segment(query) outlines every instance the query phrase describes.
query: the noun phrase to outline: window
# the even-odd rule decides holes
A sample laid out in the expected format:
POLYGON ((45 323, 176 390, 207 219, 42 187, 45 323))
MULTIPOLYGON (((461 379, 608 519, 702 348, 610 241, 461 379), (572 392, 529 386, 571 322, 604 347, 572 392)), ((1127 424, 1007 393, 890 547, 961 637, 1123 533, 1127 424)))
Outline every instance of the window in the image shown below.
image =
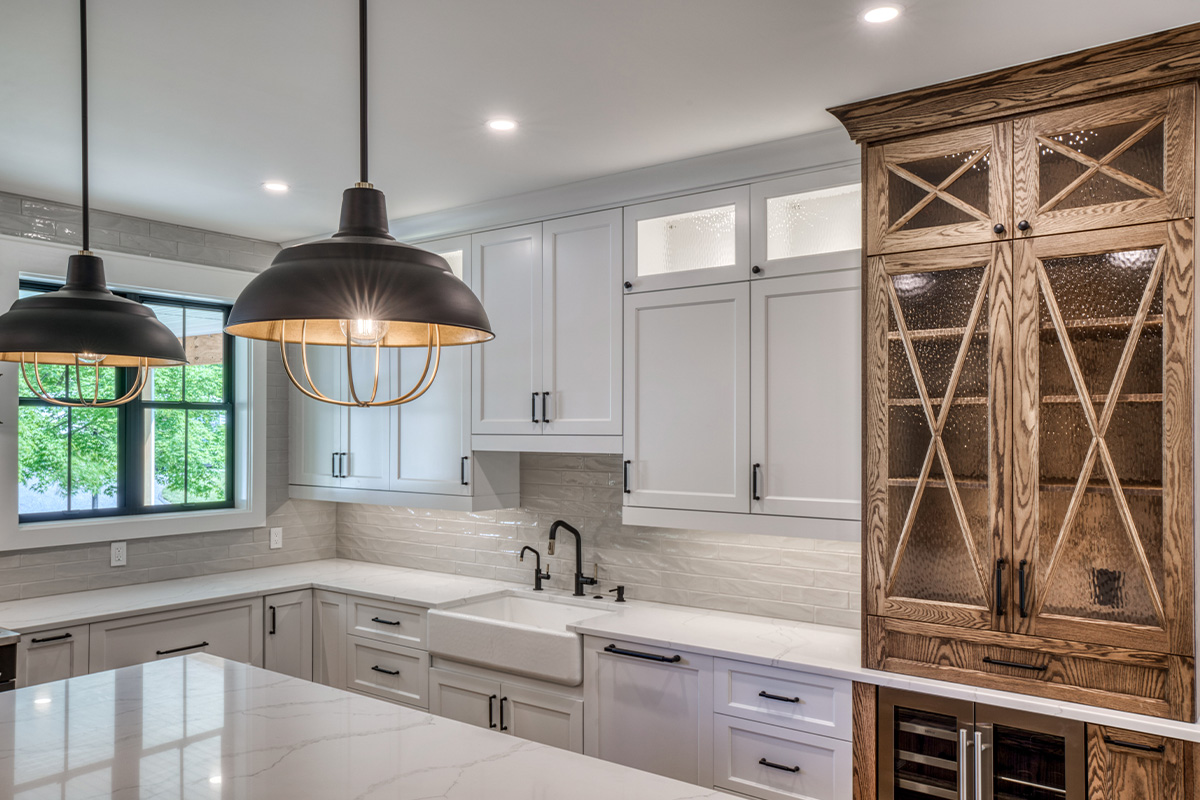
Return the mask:
MULTIPOLYGON (((142 396, 123 406, 104 409, 63 408, 38 399, 21 378, 18 441, 19 519, 25 522, 233 507, 234 503, 233 339, 222 332, 229 307, 133 293, 121 294, 146 304, 182 340, 189 364, 185 366, 154 369, 142 396)), ((91 371, 44 365, 35 376, 31 367, 29 375, 55 397, 79 397, 79 379, 86 383, 91 371)), ((122 394, 136 372, 129 369, 101 368, 101 396, 110 398, 122 394)), ((21 281, 21 297, 50 290, 55 286, 21 281)), ((82 391, 89 396, 94 389, 84 386, 82 391)))

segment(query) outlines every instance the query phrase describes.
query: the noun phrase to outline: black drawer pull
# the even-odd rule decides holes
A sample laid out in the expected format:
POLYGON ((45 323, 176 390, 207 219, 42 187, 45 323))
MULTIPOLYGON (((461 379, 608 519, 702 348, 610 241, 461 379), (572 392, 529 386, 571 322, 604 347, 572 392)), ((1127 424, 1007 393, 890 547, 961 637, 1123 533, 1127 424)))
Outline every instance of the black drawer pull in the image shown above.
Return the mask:
POLYGON ((400 674, 400 670, 388 670, 381 667, 377 665, 375 665, 370 668, 374 671, 389 675, 395 676, 400 674))
POLYGON ((489 698, 489 728, 497 728, 496 724, 494 720, 494 708, 493 703, 496 699, 498 695, 492 694, 489 698))
POLYGON ((507 731, 509 727, 505 725, 504 718, 504 703, 509 699, 505 696, 500 698, 499 702, 500 716, 500 731, 507 731))
POLYGON ((1048 667, 1044 665, 1035 665, 992 658, 986 655, 982 660, 986 663, 996 665, 1042 672, 1046 671, 1048 667))
POLYGON ((156 654, 161 656, 190 650, 195 650, 209 646, 209 642, 205 641, 198 644, 194 645, 165 650, 157 650, 156 654))
POLYGON ((682 660, 681 656, 677 654, 670 657, 619 648, 611 644, 604 648, 605 652, 633 657, 666 663, 677 663, 682 660))
POLYGON ((789 697, 772 694, 763 690, 758 693, 758 696, 767 699, 791 703, 800 703, 800 697, 789 697))
POLYGON ((765 758, 760 758, 759 763, 760 765, 783 771, 794 773, 798 773, 800 770, 800 766, 793 766, 789 767, 769 761, 765 758))
POLYGON ((1165 744, 1153 745, 1148 745, 1121 740, 1105 735, 1102 740, 1107 744, 1122 748, 1145 752, 1165 753, 1165 744))
POLYGON ((532 422, 536 424, 539 422, 537 412, 538 392, 532 392, 532 405, 531 412, 532 422))
POLYGON ((387 620, 377 617, 373 617, 372 620, 374 622, 394 626, 400 626, 402 623, 399 621, 395 621, 387 620))
POLYGON ((631 461, 626 459, 623 463, 623 492, 626 494, 631 494, 630 481, 630 469, 631 461))
POLYGON ((268 632, 269 635, 276 635, 277 621, 276 606, 272 605, 268 607, 271 613, 271 622, 270 629, 268 632))
POLYGON ((462 486, 470 485, 467 476, 467 465, 469 456, 462 456, 460 466, 460 480, 462 486))
POLYGON ((72 638, 72 634, 69 632, 58 635, 47 637, 31 639, 31 644, 38 644, 64 640, 72 638))

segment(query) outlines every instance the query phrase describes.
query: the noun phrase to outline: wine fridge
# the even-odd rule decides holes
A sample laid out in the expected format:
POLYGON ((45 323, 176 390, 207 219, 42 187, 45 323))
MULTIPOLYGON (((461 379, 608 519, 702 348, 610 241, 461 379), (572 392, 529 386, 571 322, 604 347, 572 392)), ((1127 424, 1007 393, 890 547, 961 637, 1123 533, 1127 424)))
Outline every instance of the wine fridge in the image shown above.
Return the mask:
POLYGON ((1086 751, 1084 723, 911 692, 881 688, 879 692, 879 799, 888 800, 1084 800, 1086 751))

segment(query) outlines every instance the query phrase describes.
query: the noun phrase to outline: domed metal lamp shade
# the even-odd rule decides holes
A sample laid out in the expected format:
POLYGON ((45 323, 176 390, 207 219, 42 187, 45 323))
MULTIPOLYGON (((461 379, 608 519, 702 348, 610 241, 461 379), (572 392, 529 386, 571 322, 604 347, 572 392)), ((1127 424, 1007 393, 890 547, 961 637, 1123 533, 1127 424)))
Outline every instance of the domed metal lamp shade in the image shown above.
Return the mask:
POLYGON ((270 268, 252 280, 242 292, 228 316, 225 331, 235 336, 278 342, 288 378, 305 396, 335 405, 364 407, 395 406, 415 400, 427 391, 436 377, 442 347, 479 343, 495 338, 481 302, 439 255, 397 241, 389 234, 384 196, 367 182, 367 0, 359 0, 360 65, 360 182, 344 192, 339 230, 332 238, 288 247, 276 256, 270 268), (386 347, 426 347, 425 370, 410 390, 391 399, 378 399, 380 350, 386 347), (308 364, 308 345, 345 346, 348 399, 332 398, 315 385, 308 364), (374 369, 369 392, 354 380, 354 348, 374 348, 374 369), (296 376, 286 345, 299 345, 304 382, 296 376))
POLYGON ((0 316, 0 361, 19 362, 26 385, 40 399, 58 406, 89 408, 111 407, 127 403, 140 394, 147 382, 150 367, 177 366, 187 362, 180 340, 144 305, 115 295, 107 288, 102 260, 88 251, 89 233, 87 121, 87 51, 86 0, 80 0, 82 102, 83 250, 69 259, 66 283, 61 289, 16 300, 8 312, 0 316), (138 369, 125 395, 101 400, 100 367, 125 367, 138 369), (40 365, 74 365, 75 397, 69 397, 70 373, 65 386, 69 399, 54 396, 43 386, 40 365))

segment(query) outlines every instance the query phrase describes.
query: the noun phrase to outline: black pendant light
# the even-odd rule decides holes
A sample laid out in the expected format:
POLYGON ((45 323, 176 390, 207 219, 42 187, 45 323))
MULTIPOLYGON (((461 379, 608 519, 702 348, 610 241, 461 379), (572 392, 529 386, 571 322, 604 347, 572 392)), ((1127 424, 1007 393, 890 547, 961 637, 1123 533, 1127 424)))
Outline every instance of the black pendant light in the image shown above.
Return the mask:
POLYGON ((82 252, 69 258, 66 283, 61 289, 15 301, 8 312, 0 316, 0 361, 20 362, 25 382, 37 397, 54 405, 74 407, 110 407, 129 402, 143 390, 151 367, 182 365, 187 362, 183 347, 173 333, 144 305, 113 294, 106 286, 102 259, 89 252, 87 23, 86 0, 80 0, 80 39, 82 111, 82 252), (54 396, 43 387, 38 368, 43 365, 73 365, 77 397, 69 399, 54 396), (100 367, 130 367, 138 370, 126 394, 115 399, 100 399, 100 367))
POLYGON ((230 311, 225 331, 236 336, 278 342, 289 379, 303 394, 321 401, 346 406, 390 406, 410 402, 425 393, 436 377, 441 347, 479 343, 494 338, 487 315, 477 297, 452 271, 447 261, 439 255, 397 241, 389 234, 384 196, 367 181, 367 1, 359 0, 360 95, 360 182, 344 192, 339 230, 329 239, 284 248, 274 259, 271 267, 249 282, 230 311), (391 399, 378 399, 380 349, 386 347, 426 347, 425 369, 410 391, 391 399), (334 345, 346 347, 349 399, 335 399, 316 388, 308 368, 308 345, 334 345), (374 375, 356 386, 351 356, 355 348, 374 348, 374 375), (299 344, 305 381, 295 377, 285 344, 299 344))

